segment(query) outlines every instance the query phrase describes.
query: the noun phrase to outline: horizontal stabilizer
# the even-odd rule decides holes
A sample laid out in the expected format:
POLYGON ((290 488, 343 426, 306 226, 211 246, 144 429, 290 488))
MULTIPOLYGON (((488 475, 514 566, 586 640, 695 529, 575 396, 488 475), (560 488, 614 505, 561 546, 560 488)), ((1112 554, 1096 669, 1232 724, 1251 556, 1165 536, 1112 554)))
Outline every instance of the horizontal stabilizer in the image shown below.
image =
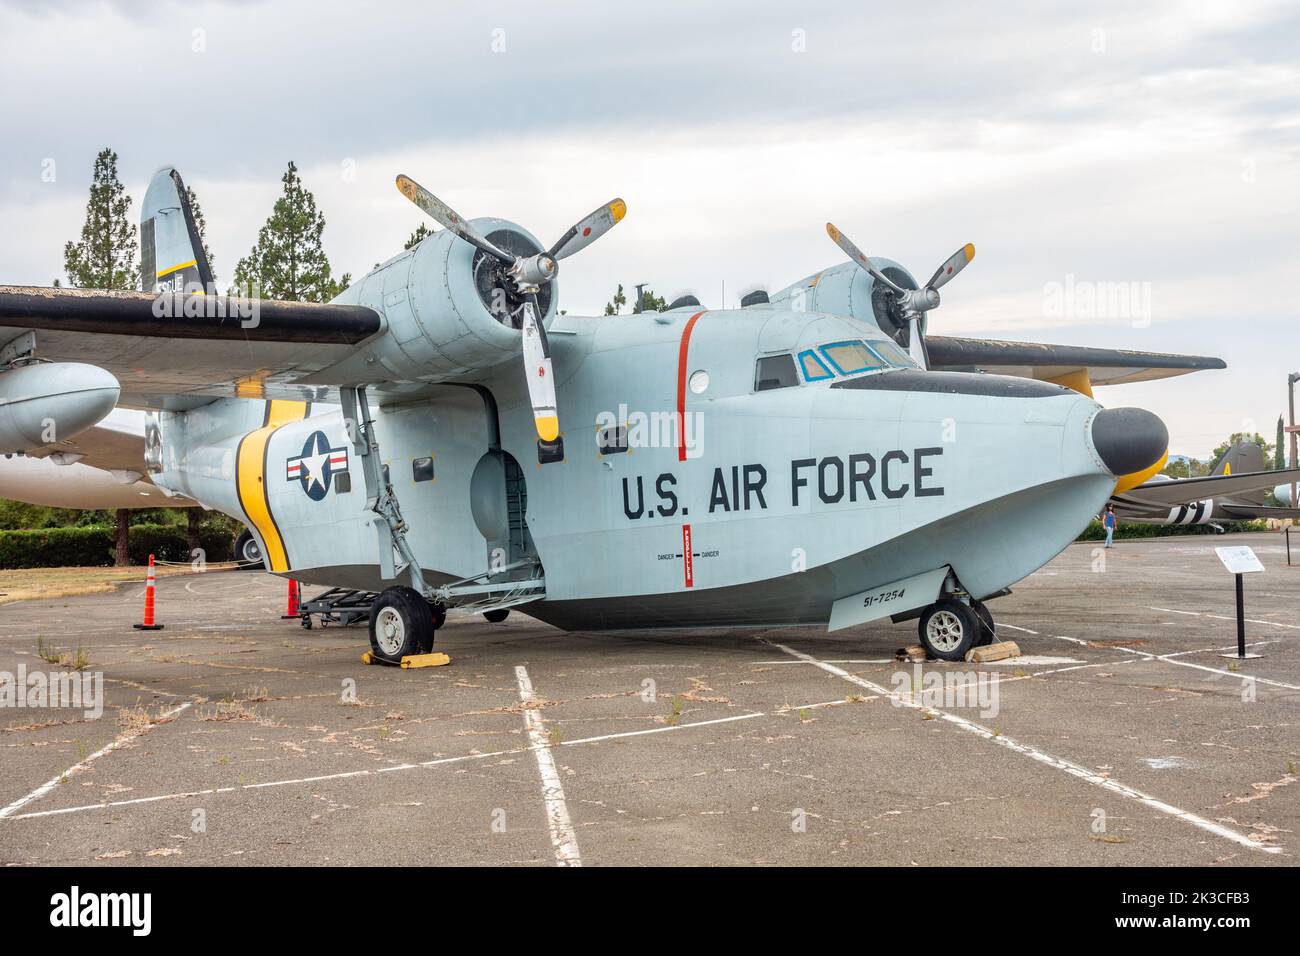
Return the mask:
POLYGON ((1217 358, 1166 353, 940 336, 930 335, 926 339, 931 368, 955 371, 978 370, 998 374, 1053 380, 1086 371, 1092 386, 1119 384, 1159 379, 1201 370, 1226 368, 1224 361, 1217 358))

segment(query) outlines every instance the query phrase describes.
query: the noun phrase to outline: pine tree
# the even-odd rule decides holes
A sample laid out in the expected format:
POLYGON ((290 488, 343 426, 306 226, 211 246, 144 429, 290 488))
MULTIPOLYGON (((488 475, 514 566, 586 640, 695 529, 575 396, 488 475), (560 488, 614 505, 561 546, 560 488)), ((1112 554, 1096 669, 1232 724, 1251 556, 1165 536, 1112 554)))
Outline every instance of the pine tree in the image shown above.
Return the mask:
POLYGON ((426 224, 420 223, 417 228, 408 239, 404 246, 404 250, 408 250, 412 248, 428 236, 432 234, 432 230, 429 229, 426 224))
POLYGON ((206 241, 206 222, 194 191, 192 187, 187 184, 186 189, 187 197, 195 222, 196 229, 202 246, 203 252, 213 273, 213 281, 215 284, 215 262, 214 257, 206 241))
POLYGON ((1273 467, 1274 470, 1281 470, 1285 468, 1285 444, 1284 421, 1283 417, 1279 415, 1276 431, 1276 440, 1273 467))
POLYGON ((139 288, 140 274, 136 260, 137 228, 130 217, 131 200, 118 178, 116 152, 106 147, 96 157, 86 216, 79 242, 68 241, 65 246, 65 269, 70 285, 75 287, 119 290, 139 288))
POLYGON ((623 286, 619 283, 616 293, 611 302, 607 303, 605 307, 604 314, 608 316, 619 314, 622 307, 627 301, 623 286))
POLYGON ((633 311, 634 315, 644 312, 663 312, 667 307, 667 302, 664 297, 655 295, 652 290, 646 288, 642 293, 640 302, 634 304, 633 311))
POLYGON ((256 245, 247 257, 240 260, 235 269, 233 294, 241 294, 250 289, 253 296, 292 301, 325 302, 339 294, 351 280, 347 273, 338 281, 332 278, 330 265, 321 241, 326 219, 318 210, 313 194, 304 188, 295 163, 291 161, 282 179, 284 189, 265 225, 261 228, 256 245))

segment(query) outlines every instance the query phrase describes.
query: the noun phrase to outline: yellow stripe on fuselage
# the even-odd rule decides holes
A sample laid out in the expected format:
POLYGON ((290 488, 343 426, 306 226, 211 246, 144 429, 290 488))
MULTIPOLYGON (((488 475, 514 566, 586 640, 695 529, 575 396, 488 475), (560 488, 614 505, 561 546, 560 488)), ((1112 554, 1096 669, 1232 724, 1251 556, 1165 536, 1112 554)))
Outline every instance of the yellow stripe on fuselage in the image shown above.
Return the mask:
POLYGON ((266 419, 262 427, 246 434, 240 442, 237 454, 236 471, 237 487, 240 503, 249 521, 258 532, 263 541, 268 569, 274 572, 286 571, 289 567, 285 545, 270 509, 266 469, 266 453, 271 435, 283 425, 306 417, 307 402, 284 400, 273 400, 267 403, 266 419))

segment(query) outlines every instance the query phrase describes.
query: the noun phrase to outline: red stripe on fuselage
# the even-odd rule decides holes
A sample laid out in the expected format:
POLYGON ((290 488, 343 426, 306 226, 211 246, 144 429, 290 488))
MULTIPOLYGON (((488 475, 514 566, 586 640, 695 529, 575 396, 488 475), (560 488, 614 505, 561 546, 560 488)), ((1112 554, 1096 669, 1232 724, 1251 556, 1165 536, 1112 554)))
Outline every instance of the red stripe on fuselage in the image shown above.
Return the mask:
POLYGON ((696 321, 708 310, 702 310, 691 317, 685 325, 682 335, 679 350, 677 393, 677 407, 678 449, 680 461, 686 461, 685 426, 685 407, 687 383, 687 362, 690 338, 696 321))

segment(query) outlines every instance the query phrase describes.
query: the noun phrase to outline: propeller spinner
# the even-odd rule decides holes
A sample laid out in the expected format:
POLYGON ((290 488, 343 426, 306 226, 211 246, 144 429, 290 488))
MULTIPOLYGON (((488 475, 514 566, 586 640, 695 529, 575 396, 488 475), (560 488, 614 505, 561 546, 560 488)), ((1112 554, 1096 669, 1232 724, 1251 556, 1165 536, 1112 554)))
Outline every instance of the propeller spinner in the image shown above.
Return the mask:
POLYGON ((548 340, 540 320, 537 293, 540 287, 552 281, 558 273, 558 261, 584 249, 615 226, 626 215, 626 203, 616 198, 589 214, 564 233, 549 250, 524 257, 509 254, 492 243, 446 204, 406 175, 398 175, 396 183, 400 192, 432 218, 464 240, 508 267, 506 273, 524 299, 521 347, 524 359, 525 374, 538 437, 546 443, 554 443, 560 433, 548 340))
POLYGON ((829 221, 826 225, 828 235, 853 261, 862 267, 891 293, 904 320, 912 323, 913 334, 909 335, 909 352, 920 367, 929 368, 921 319, 924 314, 940 305, 939 289, 954 277, 975 257, 975 247, 968 242, 939 267, 923 289, 904 289, 874 266, 868 257, 829 221))

